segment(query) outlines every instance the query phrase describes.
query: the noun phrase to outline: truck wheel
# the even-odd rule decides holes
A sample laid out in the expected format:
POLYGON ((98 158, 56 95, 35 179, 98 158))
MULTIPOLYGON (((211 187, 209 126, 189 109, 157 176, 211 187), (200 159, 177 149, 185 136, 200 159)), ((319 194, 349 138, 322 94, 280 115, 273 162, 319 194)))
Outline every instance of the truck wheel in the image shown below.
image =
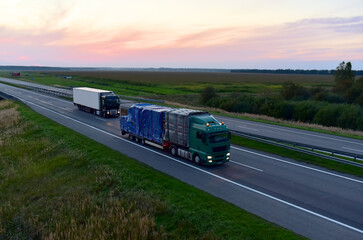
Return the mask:
POLYGON ((137 137, 135 137, 135 142, 139 143, 139 138, 137 137))
POLYGON ((194 161, 197 165, 201 165, 201 160, 198 154, 197 153, 194 157, 194 161))
POLYGON ((173 156, 176 156, 177 154, 177 147, 173 145, 172 147, 171 145, 170 151, 173 156))
POLYGON ((121 130, 121 134, 124 135, 127 133, 123 130, 121 130))
POLYGON ((134 140, 134 136, 130 135, 129 134, 129 138, 132 142, 134 140))
POLYGON ((145 145, 145 139, 142 139, 141 142, 142 145, 145 145))

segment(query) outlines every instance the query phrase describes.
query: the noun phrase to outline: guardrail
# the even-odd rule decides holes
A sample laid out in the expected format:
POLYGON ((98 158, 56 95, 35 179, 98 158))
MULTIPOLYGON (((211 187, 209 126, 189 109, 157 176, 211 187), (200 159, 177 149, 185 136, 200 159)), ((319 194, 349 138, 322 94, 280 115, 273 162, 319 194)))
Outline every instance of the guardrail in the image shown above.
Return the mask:
POLYGON ((45 93, 53 95, 67 97, 72 98, 73 96, 73 94, 66 93, 54 90, 42 88, 34 87, 30 86, 30 87, 28 85, 28 88, 31 88, 32 90, 45 93))
POLYGON ((363 160, 363 155, 342 151, 315 146, 307 144, 299 143, 291 141, 268 137, 255 134, 248 133, 237 131, 231 130, 231 133, 238 136, 244 137, 262 142, 285 148, 304 153, 325 158, 331 160, 348 164, 360 167, 363 167, 363 163, 356 162, 358 160, 363 160), (349 157, 356 161, 352 161, 334 157, 334 155, 349 157), (314 151, 330 153, 333 155, 331 156, 320 153, 314 151))

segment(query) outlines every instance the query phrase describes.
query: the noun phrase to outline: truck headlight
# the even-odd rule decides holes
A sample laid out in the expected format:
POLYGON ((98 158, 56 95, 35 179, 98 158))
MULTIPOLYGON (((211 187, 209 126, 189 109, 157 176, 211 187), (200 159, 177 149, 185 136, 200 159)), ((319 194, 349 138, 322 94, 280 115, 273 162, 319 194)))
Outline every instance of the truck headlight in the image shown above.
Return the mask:
POLYGON ((226 156, 230 156, 230 153, 227 153, 226 156))
POLYGON ((207 159, 210 160, 212 159, 212 156, 207 156, 207 159))
POLYGON ((108 114, 111 112, 107 111, 107 115, 108 114))
POLYGON ((226 160, 229 160, 229 157, 226 157, 226 160))
POLYGON ((120 110, 118 110, 118 114, 120 114, 120 110))
POLYGON ((212 163, 212 160, 207 161, 210 163, 212 163))

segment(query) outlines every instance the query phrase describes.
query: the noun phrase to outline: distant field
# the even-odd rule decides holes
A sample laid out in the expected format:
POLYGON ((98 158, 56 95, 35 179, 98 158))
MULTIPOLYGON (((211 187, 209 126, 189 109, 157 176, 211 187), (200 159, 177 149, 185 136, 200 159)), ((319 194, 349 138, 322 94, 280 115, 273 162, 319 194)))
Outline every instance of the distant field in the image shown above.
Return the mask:
POLYGON ((61 72, 48 71, 42 72, 21 73, 23 75, 28 74, 28 77, 21 77, 21 79, 32 82, 49 85, 76 86, 85 86, 94 87, 112 90, 121 95, 140 96, 151 96, 183 95, 198 94, 207 86, 212 86, 220 93, 238 92, 242 93, 257 94, 263 92, 276 93, 280 90, 283 83, 289 81, 306 86, 314 87, 318 86, 323 87, 331 87, 333 84, 333 77, 328 75, 276 74, 234 73, 182 72, 156 72, 136 71, 132 72, 128 71, 67 71, 61 72), (72 79, 63 79, 58 76, 72 76, 72 79))

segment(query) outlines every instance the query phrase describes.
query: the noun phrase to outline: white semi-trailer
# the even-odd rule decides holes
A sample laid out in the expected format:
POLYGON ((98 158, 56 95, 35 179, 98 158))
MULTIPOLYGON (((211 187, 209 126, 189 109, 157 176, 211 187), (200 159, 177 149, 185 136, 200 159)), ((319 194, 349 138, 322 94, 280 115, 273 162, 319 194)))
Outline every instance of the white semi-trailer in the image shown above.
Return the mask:
POLYGON ((73 101, 74 105, 78 107, 79 110, 89 112, 104 117, 118 117, 120 114, 120 101, 118 96, 111 91, 104 90, 85 87, 79 87, 77 88, 73 88, 73 101))

